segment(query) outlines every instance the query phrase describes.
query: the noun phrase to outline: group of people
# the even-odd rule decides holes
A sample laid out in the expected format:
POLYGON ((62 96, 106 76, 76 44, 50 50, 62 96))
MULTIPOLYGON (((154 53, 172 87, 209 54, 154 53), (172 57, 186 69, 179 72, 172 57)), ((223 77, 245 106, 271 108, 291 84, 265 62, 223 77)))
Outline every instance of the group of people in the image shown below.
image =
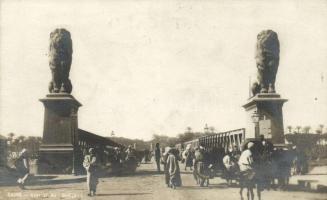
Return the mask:
POLYGON ((261 190, 279 187, 284 189, 288 182, 291 173, 291 169, 293 161, 296 157, 294 151, 280 147, 274 147, 272 143, 267 140, 262 136, 258 140, 249 141, 240 148, 239 146, 232 146, 226 151, 219 149, 210 149, 206 148, 200 144, 200 145, 192 149, 191 145, 187 145, 185 149, 180 151, 176 148, 166 147, 163 153, 161 154, 159 143, 157 143, 154 152, 158 172, 160 172, 160 163, 164 165, 165 183, 170 187, 174 188, 181 185, 179 162, 184 163, 184 171, 190 170, 193 171, 194 178, 197 184, 201 186, 205 186, 209 185, 209 179, 214 177, 218 171, 221 172, 221 176, 227 180, 227 184, 231 186, 233 179, 240 183, 241 195, 244 188, 248 189, 249 198, 254 199, 253 188, 257 186, 258 197, 261 198, 261 190), (277 179, 277 185, 274 184, 277 179))
MULTIPOLYGON (((98 182, 100 167, 100 159, 97 155, 95 148, 89 148, 85 154, 83 162, 83 166, 86 170, 87 178, 88 196, 96 196, 96 190, 98 182)), ((136 152, 134 148, 130 144, 126 150, 122 151, 122 149, 118 147, 114 147, 113 155, 110 156, 111 158, 112 169, 114 173, 120 174, 122 169, 126 169, 123 167, 123 163, 128 163, 127 165, 135 170, 138 164, 136 152)), ((14 163, 16 170, 18 173, 18 177, 17 184, 21 189, 25 189, 25 185, 30 173, 29 159, 27 150, 24 147, 19 153, 17 159, 15 159, 14 163)))
POLYGON ((117 147, 114 148, 114 152, 110 155, 109 154, 112 172, 115 175, 120 175, 124 172, 134 172, 139 163, 142 159, 144 155, 138 155, 139 152, 134 149, 130 144, 125 150, 121 148, 117 147))
POLYGON ((241 198, 243 199, 242 193, 244 188, 248 189, 247 195, 248 199, 254 199, 254 193, 253 191, 256 186, 258 199, 261 199, 261 192, 265 189, 280 187, 283 190, 287 185, 289 180, 292 164, 295 157, 294 152, 282 147, 278 148, 274 146, 262 136, 261 136, 259 141, 250 141, 245 145, 241 154, 231 152, 224 157, 223 162, 224 160, 226 178, 229 183, 234 179, 239 181, 241 198), (275 181, 277 178, 277 185, 275 185, 275 181))
MULTIPOLYGON (((100 164, 97 158, 96 152, 94 148, 90 148, 88 154, 84 156, 83 166, 85 169, 87 174, 87 178, 88 196, 95 196, 96 194, 96 190, 98 182, 99 174, 98 169, 99 171, 99 164, 100 164)), ((136 151, 130 144, 125 151, 118 147, 115 147, 114 150, 111 161, 112 167, 113 172, 119 175, 121 174, 122 170, 127 169, 123 164, 128 162, 128 166, 133 168, 133 170, 135 170, 137 163, 137 158, 136 151), (133 165, 129 163, 134 163, 133 165)))
MULTIPOLYGON (((202 144, 192 149, 191 145, 187 145, 184 151, 176 148, 166 147, 161 151, 159 143, 156 144, 154 151, 154 157, 157 167, 157 171, 161 173, 161 166, 162 164, 165 177, 165 184, 172 189, 182 186, 182 181, 180 171, 179 162, 184 163, 184 169, 193 171, 193 175, 196 183, 202 187, 209 185, 209 179, 214 177, 219 170, 223 172, 221 176, 227 180, 228 185, 231 185, 233 180, 237 180, 240 185, 240 191, 241 195, 244 188, 248 188, 248 198, 254 199, 253 188, 257 186, 258 199, 261 195, 260 192, 265 189, 269 189, 277 178, 279 186, 283 187, 288 184, 288 180, 291 174, 291 168, 294 160, 297 160, 296 149, 293 148, 292 151, 274 147, 271 143, 261 136, 260 141, 253 141, 246 143, 242 148, 242 153, 237 146, 230 147, 226 153, 221 149, 206 149, 202 144)), ((90 148, 84 158, 83 165, 87 173, 88 196, 95 196, 98 182, 98 173, 99 159, 94 148, 90 148)), ((137 164, 137 157, 135 149, 130 146, 125 150, 115 147, 112 157, 112 169, 123 170, 123 163, 129 160, 134 160, 137 164)), ((29 176, 29 162, 27 150, 23 149, 19 154, 19 156, 15 163, 16 168, 19 173, 18 186, 23 189, 26 181, 29 176)))
POLYGON ((174 189, 182 185, 182 182, 180 172, 179 162, 185 163, 185 170, 190 169, 193 173, 194 178, 197 184, 201 186, 207 185, 209 184, 209 180, 212 176, 213 165, 208 162, 209 158, 208 152, 206 152, 203 146, 196 147, 195 150, 191 149, 191 146, 187 146, 186 151, 180 151, 176 148, 166 147, 162 153, 160 149, 159 143, 157 143, 154 152, 157 167, 157 171, 161 172, 160 164, 163 164, 165 179, 166 186, 174 189))

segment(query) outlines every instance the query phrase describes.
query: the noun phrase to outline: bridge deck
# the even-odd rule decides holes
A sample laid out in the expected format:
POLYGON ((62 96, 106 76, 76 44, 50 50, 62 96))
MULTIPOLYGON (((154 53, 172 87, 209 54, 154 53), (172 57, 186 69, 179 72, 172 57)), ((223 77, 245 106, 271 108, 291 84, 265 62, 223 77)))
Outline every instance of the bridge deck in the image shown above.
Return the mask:
MULTIPOLYGON (((163 174, 156 174, 154 164, 142 164, 135 175, 130 176, 101 178, 98 187, 98 193, 97 200, 105 199, 122 200, 153 200, 151 199, 161 200, 174 199, 183 200, 196 199, 194 200, 215 199, 234 200, 239 199, 239 188, 235 187, 231 188, 227 187, 225 181, 219 178, 217 178, 210 180, 211 186, 201 188, 195 185, 192 175, 189 171, 185 172, 184 169, 182 172, 183 187, 173 190, 165 186, 163 174)), ((58 197, 62 197, 61 199, 91 199, 86 196, 86 183, 78 181, 74 182, 68 180, 61 182, 40 184, 31 186, 27 186, 28 190, 21 191, 17 186, 0 186, 0 199, 7 199, 11 195, 21 195, 21 197, 11 199, 31 199, 30 196, 40 196, 40 200, 43 195, 50 199, 59 199, 58 197)), ((314 199, 319 200, 326 199, 326 194, 298 191, 297 188, 291 187, 291 191, 263 191, 262 198, 266 200, 282 199, 295 200, 314 199)))

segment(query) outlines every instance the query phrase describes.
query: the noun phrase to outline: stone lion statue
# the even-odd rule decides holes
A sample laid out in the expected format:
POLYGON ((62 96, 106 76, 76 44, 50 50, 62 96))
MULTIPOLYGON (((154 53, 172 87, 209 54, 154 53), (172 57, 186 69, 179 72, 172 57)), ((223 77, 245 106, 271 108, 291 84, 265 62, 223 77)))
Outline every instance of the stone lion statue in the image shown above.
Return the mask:
POLYGON ((72 61, 72 42, 70 32, 64 29, 56 29, 50 33, 49 59, 49 64, 52 74, 52 79, 49 85, 49 93, 71 93, 72 89, 72 85, 69 79, 69 74, 72 61))
POLYGON ((279 64, 279 57, 280 47, 278 38, 277 33, 271 30, 265 30, 260 32, 257 36, 256 53, 255 60, 256 58, 257 72, 257 83, 253 83, 252 90, 253 95, 256 95, 258 93, 275 93, 275 81, 278 68, 279 64))

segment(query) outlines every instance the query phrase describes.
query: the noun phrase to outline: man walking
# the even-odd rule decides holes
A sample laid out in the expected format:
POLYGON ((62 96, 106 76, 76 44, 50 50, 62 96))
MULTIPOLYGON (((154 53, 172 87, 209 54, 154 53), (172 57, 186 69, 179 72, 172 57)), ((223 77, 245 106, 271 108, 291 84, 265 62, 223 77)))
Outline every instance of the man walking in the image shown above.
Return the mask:
POLYGON ((188 166, 192 172, 193 163, 194 155, 191 148, 191 144, 188 144, 185 151, 183 153, 183 157, 185 160, 185 172, 187 169, 188 166))
MULTIPOLYGON (((239 164, 240 172, 240 191, 241 199, 243 199, 242 193, 244 188, 247 188, 247 190, 248 199, 254 200, 254 194, 253 189, 255 186, 254 178, 255 178, 254 164, 253 155, 252 150, 253 152, 254 143, 250 141, 247 145, 247 149, 244 150, 241 155, 238 164, 239 164)), ((258 194, 258 199, 260 200, 261 198, 259 191, 258 194)))
POLYGON ((96 188, 98 183, 97 168, 96 170, 97 164, 97 160, 94 148, 90 148, 89 151, 89 155, 86 155, 84 159, 83 165, 86 170, 87 174, 87 179, 88 193, 89 191, 88 196, 95 196, 96 194, 96 188))
POLYGON ((253 142, 249 142, 247 145, 247 149, 243 151, 241 155, 238 163, 240 168, 240 171, 243 172, 253 171, 253 165, 254 161, 253 160, 253 155, 251 151, 254 145, 254 143, 253 142))
POLYGON ((156 164, 157 166, 157 170, 158 172, 162 171, 160 169, 160 157, 161 159, 160 147, 159 143, 156 143, 155 148, 155 152, 154 152, 156 164))
POLYGON ((197 185, 198 183, 202 188, 206 182, 207 187, 209 184, 209 176, 208 167, 208 156, 205 151, 203 146, 200 145, 200 146, 195 149, 194 158, 194 165, 193 176, 196 181, 197 185))
POLYGON ((177 151, 174 149, 169 149, 168 154, 167 163, 167 167, 166 165, 169 175, 169 183, 170 187, 174 189, 177 187, 181 186, 181 180, 179 164, 178 165, 177 151))
POLYGON ((27 150, 24 148, 19 154, 19 156, 17 160, 16 161, 15 166, 17 170, 19 173, 19 179, 17 181, 18 185, 21 189, 25 189, 24 185, 29 175, 29 162, 27 150))

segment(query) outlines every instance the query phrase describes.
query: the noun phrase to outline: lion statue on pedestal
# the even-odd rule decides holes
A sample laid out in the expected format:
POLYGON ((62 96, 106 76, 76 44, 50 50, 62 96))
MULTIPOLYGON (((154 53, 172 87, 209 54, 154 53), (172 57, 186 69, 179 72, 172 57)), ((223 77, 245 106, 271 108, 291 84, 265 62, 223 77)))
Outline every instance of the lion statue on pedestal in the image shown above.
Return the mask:
POLYGON ((257 39, 256 50, 256 54, 255 58, 258 71, 257 72, 257 81, 259 82, 254 83, 252 87, 252 92, 254 96, 258 93, 275 93, 275 81, 278 68, 279 64, 279 59, 280 47, 278 38, 277 33, 271 30, 264 30, 258 34, 257 39))
POLYGON ((49 85, 49 93, 71 93, 72 89, 72 85, 69 79, 69 74, 72 61, 72 42, 70 32, 64 29, 56 29, 50 33, 49 59, 49 64, 52 74, 52 79, 49 85))

